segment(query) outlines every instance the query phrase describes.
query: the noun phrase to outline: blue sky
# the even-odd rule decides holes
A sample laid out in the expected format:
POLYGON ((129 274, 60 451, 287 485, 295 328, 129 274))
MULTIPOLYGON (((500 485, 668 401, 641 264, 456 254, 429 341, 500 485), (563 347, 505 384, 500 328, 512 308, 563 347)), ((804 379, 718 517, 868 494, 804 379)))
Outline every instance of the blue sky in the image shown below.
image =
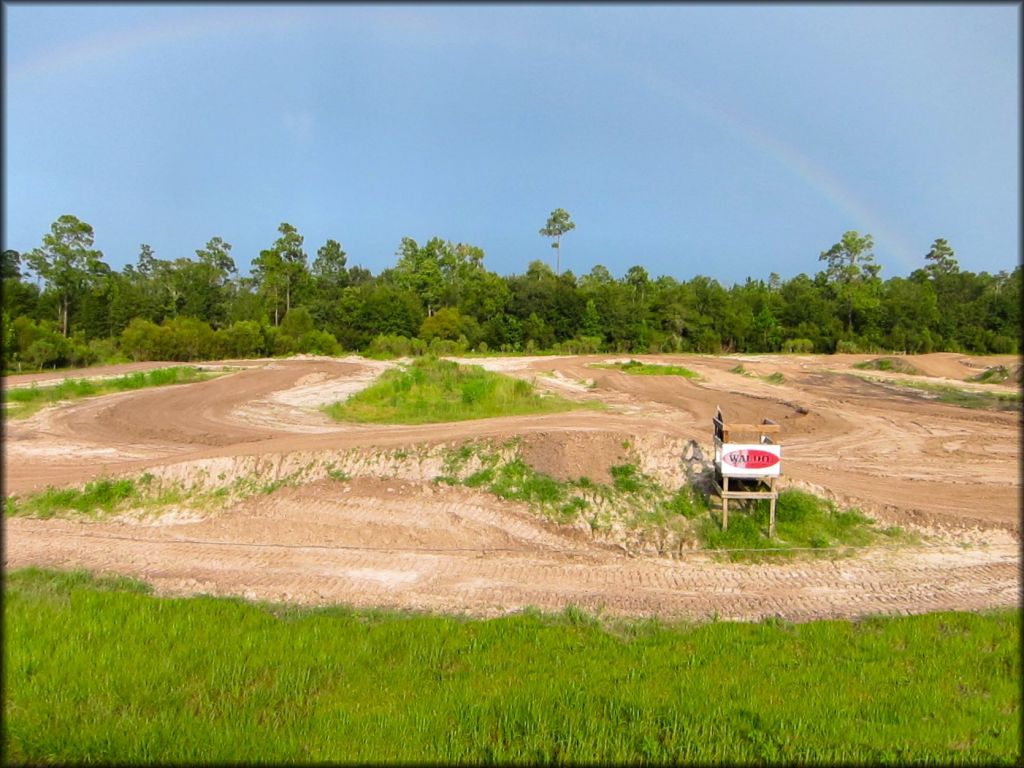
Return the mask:
POLYGON ((554 207, 568 209, 578 227, 563 239, 562 267, 581 275, 600 262, 619 277, 633 264, 685 280, 702 273, 727 283, 820 270, 818 256, 850 229, 872 234, 883 277, 910 274, 938 236, 948 239, 965 270, 1013 270, 1019 259, 1020 158, 1019 5, 449 5, 96 5, 4 3, 4 248, 31 251, 57 217, 68 212, 92 224, 106 261, 117 269, 134 262, 144 241, 163 259, 191 256, 216 234, 234 245, 232 253, 243 272, 287 220, 303 234, 310 259, 328 237, 341 241, 350 261, 377 272, 393 263, 401 237, 442 238, 483 247, 486 267, 503 274, 522 273, 534 258, 553 262, 554 253, 538 232, 554 207))

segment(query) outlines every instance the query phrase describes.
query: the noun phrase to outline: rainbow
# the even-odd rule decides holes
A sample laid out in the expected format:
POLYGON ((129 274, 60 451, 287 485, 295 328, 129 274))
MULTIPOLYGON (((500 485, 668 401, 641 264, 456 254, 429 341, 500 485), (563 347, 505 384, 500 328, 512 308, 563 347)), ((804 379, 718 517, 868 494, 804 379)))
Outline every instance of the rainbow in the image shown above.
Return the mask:
POLYGON ((92 36, 78 43, 68 45, 56 50, 48 49, 36 56, 9 67, 8 77, 13 84, 31 77, 49 76, 118 58, 163 44, 194 40, 226 34, 239 34, 253 29, 274 28, 301 22, 305 16, 300 9, 277 8, 273 9, 240 7, 231 9, 205 9, 193 16, 174 16, 135 25, 92 36))
MULTIPOLYGON (((856 229, 862 234, 871 233, 877 249, 881 247, 894 256, 901 267, 908 273, 921 264, 909 255, 914 252, 908 245, 908 240, 885 222, 882 217, 841 184, 833 175, 814 163, 794 147, 758 128, 750 121, 717 105, 709 98, 701 94, 680 79, 671 79, 617 58, 616 65, 631 69, 639 82, 654 90, 659 98, 672 101, 711 124, 726 129, 742 142, 756 151, 773 159, 821 195, 835 209, 848 218, 851 224, 847 229, 856 229)), ((842 233, 836 233, 836 242, 842 233)))

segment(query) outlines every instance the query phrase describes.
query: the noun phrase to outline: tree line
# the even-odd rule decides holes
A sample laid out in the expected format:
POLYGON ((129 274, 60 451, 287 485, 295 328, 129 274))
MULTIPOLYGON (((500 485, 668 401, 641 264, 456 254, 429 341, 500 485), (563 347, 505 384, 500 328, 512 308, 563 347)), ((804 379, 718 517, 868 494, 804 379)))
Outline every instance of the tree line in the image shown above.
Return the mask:
MULTIPOLYGON (((435 237, 422 244, 402 237, 392 266, 375 275, 361 266, 349 266, 341 243, 330 238, 311 255, 294 225, 281 223, 277 239, 251 260, 249 276, 239 275, 230 244, 215 235, 192 256, 161 260, 149 245, 141 244, 137 260, 120 271, 110 268, 94 245, 93 227, 71 215, 59 216, 32 252, 3 251, 3 362, 5 370, 90 364, 121 359, 185 361, 298 353, 335 354, 346 351, 385 355, 475 351, 584 353, 591 352, 926 352, 1015 353, 1019 350, 1022 268, 992 274, 961 270, 949 242, 937 238, 910 277, 881 278, 870 235, 849 231, 818 256, 819 271, 784 280, 776 274, 726 287, 703 274, 683 281, 667 276, 652 277, 637 264, 618 278, 600 264, 581 276, 553 271, 544 261, 532 261, 523 273, 502 276, 485 268, 482 248, 435 237)), ((556 240, 575 226, 559 208, 540 233, 556 240)))

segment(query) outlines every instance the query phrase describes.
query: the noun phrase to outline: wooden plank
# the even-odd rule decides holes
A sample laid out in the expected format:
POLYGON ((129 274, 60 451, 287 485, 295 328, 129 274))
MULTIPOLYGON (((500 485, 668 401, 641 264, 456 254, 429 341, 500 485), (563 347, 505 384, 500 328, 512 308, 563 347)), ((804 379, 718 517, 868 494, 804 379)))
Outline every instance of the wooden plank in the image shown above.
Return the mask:
POLYGON ((782 428, 780 424, 740 424, 731 423, 723 425, 726 430, 758 432, 766 434, 774 434, 780 432, 782 428))
POLYGON ((734 491, 732 492, 724 492, 723 499, 774 499, 778 496, 776 493, 768 491, 762 492, 740 492, 734 491))
POLYGON ((753 432, 777 432, 782 429, 782 425, 772 422, 769 424, 737 424, 730 422, 727 424, 722 424, 727 429, 748 429, 753 432))
POLYGON ((722 494, 722 505, 723 509, 722 524, 722 530, 727 532, 728 520, 728 501, 732 494, 728 491, 729 483, 729 477, 723 477, 724 486, 724 490, 722 494))

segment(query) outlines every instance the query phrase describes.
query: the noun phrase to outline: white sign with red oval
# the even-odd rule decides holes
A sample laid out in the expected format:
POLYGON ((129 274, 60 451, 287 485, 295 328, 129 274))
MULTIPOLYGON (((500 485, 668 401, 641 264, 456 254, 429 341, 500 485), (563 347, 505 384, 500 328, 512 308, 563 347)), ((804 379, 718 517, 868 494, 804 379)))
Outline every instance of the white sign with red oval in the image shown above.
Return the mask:
POLYGON ((781 446, 768 444, 733 444, 727 443, 722 445, 721 466, 722 474, 726 476, 739 477, 752 477, 779 476, 781 472, 781 446))

